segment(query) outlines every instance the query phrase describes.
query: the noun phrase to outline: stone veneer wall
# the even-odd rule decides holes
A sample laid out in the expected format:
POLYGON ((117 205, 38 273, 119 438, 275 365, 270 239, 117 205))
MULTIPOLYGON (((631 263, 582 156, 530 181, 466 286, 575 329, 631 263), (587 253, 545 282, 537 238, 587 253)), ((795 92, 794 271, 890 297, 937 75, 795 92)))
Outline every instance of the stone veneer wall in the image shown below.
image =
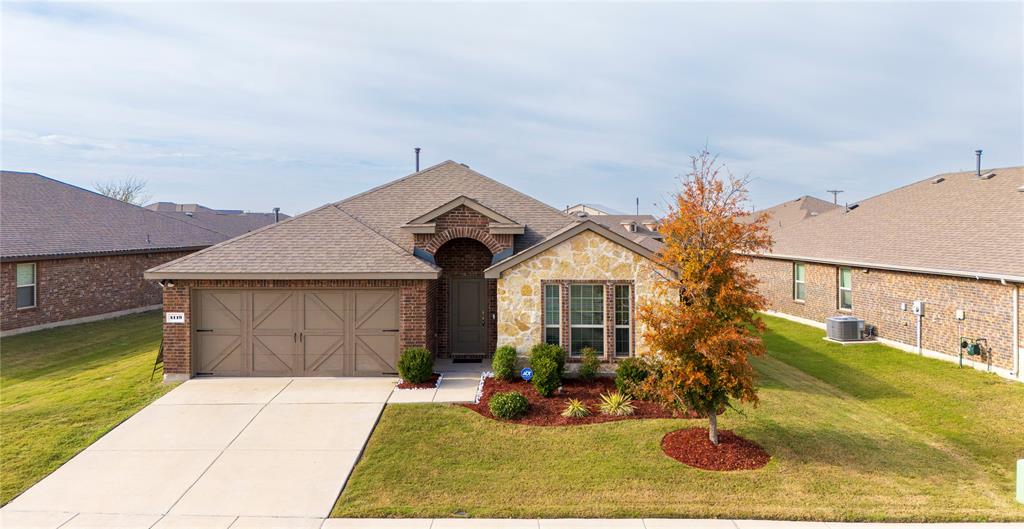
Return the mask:
POLYGON ((36 307, 16 309, 16 262, 0 263, 0 329, 8 330, 52 324, 66 320, 91 317, 138 308, 159 305, 161 301, 161 289, 157 283, 142 278, 145 270, 186 255, 191 252, 169 252, 128 254, 30 261, 36 263, 36 307))
POLYGON ((399 311, 400 326, 399 337, 400 349, 417 346, 433 350, 436 346, 433 314, 435 310, 433 292, 436 288, 436 280, 174 280, 174 286, 163 289, 163 312, 184 312, 185 324, 163 324, 164 348, 164 374, 176 378, 186 378, 192 375, 191 352, 191 290, 195 288, 224 288, 247 289, 275 288, 314 289, 339 288, 399 288, 399 311))
MULTIPOLYGON (((543 340, 543 293, 542 282, 557 280, 607 282, 632 282, 635 305, 641 304, 655 295, 655 285, 660 277, 651 261, 593 232, 586 231, 505 271, 497 281, 498 329, 498 346, 511 345, 524 354, 530 347, 543 340)), ((643 328, 636 321, 635 314, 631 320, 636 354, 644 354, 649 351, 642 338, 643 328)), ((563 292, 562 303, 568 302, 563 292)))
POLYGON ((925 313, 922 323, 922 348, 958 357, 960 336, 985 337, 992 351, 992 365, 1008 370, 1013 368, 1013 285, 1003 285, 995 281, 883 270, 852 267, 853 310, 838 310, 838 265, 806 263, 806 293, 804 302, 794 300, 792 292, 792 261, 776 259, 756 258, 751 260, 749 268, 760 280, 760 292, 767 297, 771 310, 820 322, 833 315, 846 314, 861 317, 869 324, 877 326, 878 336, 916 347, 916 317, 908 310, 915 299, 925 301, 925 313), (955 319, 956 309, 964 309, 966 318, 962 323, 955 319), (907 310, 902 310, 901 303, 907 303, 907 310))

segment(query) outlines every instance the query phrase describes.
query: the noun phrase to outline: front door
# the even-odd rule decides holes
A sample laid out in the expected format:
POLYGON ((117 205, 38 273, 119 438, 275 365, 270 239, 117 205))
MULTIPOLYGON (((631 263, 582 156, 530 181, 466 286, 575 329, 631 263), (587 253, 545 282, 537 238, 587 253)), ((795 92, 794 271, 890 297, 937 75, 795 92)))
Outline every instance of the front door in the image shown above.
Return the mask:
POLYGON ((487 312, 486 293, 486 279, 480 278, 453 278, 451 282, 450 313, 450 332, 451 354, 456 355, 486 355, 487 338, 486 333, 487 312))

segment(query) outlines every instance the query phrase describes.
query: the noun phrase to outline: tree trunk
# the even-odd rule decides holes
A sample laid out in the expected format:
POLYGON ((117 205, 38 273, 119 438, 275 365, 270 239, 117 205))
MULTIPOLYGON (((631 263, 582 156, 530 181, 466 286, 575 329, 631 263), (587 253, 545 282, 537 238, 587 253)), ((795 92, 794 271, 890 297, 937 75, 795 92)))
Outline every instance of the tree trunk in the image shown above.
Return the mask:
POLYGON ((718 446, 719 444, 719 440, 717 424, 717 409, 711 409, 708 414, 709 422, 709 439, 713 445, 718 446))

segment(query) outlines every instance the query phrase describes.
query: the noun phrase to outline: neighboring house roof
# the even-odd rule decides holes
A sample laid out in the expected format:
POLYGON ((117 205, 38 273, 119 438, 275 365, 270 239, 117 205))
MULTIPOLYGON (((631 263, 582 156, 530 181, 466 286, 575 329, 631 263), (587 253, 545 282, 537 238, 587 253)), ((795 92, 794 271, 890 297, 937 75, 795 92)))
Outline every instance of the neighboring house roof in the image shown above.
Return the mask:
POLYGON ((592 203, 580 203, 566 208, 566 213, 570 213, 584 212, 593 215, 622 215, 623 213, 614 209, 600 204, 592 203))
MULTIPOLYGON (((149 210, 209 229, 230 237, 234 237, 266 225, 275 222, 275 213, 251 212, 246 212, 242 210, 233 210, 213 209, 197 204, 179 204, 172 202, 158 202, 144 206, 149 210)), ((281 220, 288 219, 288 215, 278 214, 281 220)))
POLYGON ((97 193, 34 173, 2 171, 0 181, 0 257, 4 260, 22 260, 32 258, 53 258, 103 254, 179 250, 205 247, 227 239, 223 234, 104 196, 97 193))
POLYGON ((551 234, 541 242, 524 251, 509 257, 487 268, 484 273, 486 278, 499 278, 501 273, 561 243, 571 239, 584 231, 591 231, 624 247, 646 258, 654 259, 655 251, 610 229, 606 226, 588 218, 588 219, 574 222, 551 234))
POLYGON ((1024 281, 1024 166, 982 171, 993 176, 979 179, 974 172, 949 173, 929 178, 870 198, 853 205, 850 210, 838 208, 773 231, 774 247, 766 254, 772 257, 959 276, 1024 281))
POLYGON ((650 250, 657 251, 661 246, 661 236, 657 231, 646 228, 659 222, 653 215, 593 215, 585 218, 606 226, 614 232, 641 245, 650 250), (630 231, 627 227, 631 223, 636 231, 630 231))
POLYGON ((440 269, 421 260, 360 222, 335 204, 329 204, 311 211, 265 227, 223 243, 156 267, 146 272, 146 277, 152 279, 202 278, 325 279, 436 278, 440 269))
POLYGON ((761 210, 757 211, 745 218, 746 220, 753 221, 758 215, 763 213, 768 215, 768 229, 773 232, 809 218, 815 217, 823 213, 842 207, 827 201, 807 195, 761 210))

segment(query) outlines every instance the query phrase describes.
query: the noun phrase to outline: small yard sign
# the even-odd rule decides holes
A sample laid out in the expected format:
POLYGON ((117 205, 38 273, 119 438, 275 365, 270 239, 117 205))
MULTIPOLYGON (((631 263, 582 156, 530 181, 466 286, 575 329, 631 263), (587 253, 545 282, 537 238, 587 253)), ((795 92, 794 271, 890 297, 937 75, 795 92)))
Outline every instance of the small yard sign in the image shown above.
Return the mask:
POLYGON ((165 315, 165 322, 171 324, 183 324, 185 321, 185 316, 183 312, 166 312, 165 315))
POLYGON ((532 379, 533 375, 533 371, 531 368, 527 367, 521 370, 521 375, 522 379, 526 381, 530 381, 532 379))

